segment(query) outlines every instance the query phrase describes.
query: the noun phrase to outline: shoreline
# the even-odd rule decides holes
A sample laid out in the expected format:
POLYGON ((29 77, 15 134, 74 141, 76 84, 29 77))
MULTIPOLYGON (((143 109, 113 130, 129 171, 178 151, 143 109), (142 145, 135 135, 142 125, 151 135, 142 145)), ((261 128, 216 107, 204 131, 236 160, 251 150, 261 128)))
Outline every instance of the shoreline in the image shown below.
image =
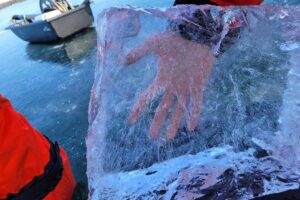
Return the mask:
POLYGON ((7 7, 12 5, 16 3, 24 1, 25 0, 8 0, 6 1, 1 3, 0 1, 0 10, 7 7))

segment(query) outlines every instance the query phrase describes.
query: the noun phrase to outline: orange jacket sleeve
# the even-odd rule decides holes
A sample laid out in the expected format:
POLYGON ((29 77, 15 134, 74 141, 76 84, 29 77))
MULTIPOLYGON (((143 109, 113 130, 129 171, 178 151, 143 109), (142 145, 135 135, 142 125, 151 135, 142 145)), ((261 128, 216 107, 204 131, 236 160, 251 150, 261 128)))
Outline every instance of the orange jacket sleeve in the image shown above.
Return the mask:
POLYGON ((262 3, 264 1, 262 0, 212 0, 210 1, 220 6, 243 6, 258 5, 262 3))
MULTIPOLYGON (((33 180, 33 178, 39 176, 44 173, 45 167, 50 159, 50 145, 48 140, 43 135, 33 128, 23 116, 14 110, 11 104, 7 99, 0 95, 0 172, 0 199, 5 199, 8 194, 17 194, 22 188, 33 180)), ((60 154, 63 165, 63 172, 62 177, 55 189, 44 198, 46 200, 71 200, 74 188, 76 184, 67 155, 64 150, 60 147, 60 154)))
POLYGON ((0 168, 0 199, 6 197, 10 193, 17 193, 25 185, 31 181, 33 177, 41 175, 44 171, 44 168, 48 162, 50 157, 49 150, 50 146, 47 140, 40 133, 30 126, 30 125, 24 117, 13 109, 9 101, 1 95, 0 97, 0 168))

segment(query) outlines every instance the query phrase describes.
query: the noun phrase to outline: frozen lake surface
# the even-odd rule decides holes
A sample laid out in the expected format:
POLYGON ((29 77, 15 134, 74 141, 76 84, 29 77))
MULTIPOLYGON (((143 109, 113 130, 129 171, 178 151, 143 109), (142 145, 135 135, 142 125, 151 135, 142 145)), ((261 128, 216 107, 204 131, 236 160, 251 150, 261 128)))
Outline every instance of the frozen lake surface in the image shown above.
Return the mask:
MULTIPOLYGON (((88 127, 88 104, 94 76, 94 70, 96 63, 96 37, 94 29, 87 30, 75 36, 57 44, 45 45, 29 44, 21 40, 10 32, 3 29, 8 25, 9 18, 14 14, 30 14, 39 12, 38 2, 35 0, 27 0, 7 8, 0 10, 0 42, 1 46, 0 51, 0 93, 10 99, 15 108, 25 116, 33 126, 53 140, 57 140, 65 149, 69 156, 76 179, 80 181, 86 181, 86 175, 85 139, 88 127)), ((140 0, 136 1, 124 0, 102 1, 96 0, 92 5, 95 17, 104 8, 112 6, 120 6, 128 4, 133 6, 148 7, 162 7, 171 6, 174 1, 168 0, 153 1, 145 0, 140 0)), ((297 1, 281 1, 281 3, 294 3, 297 1)), ((81 2, 77 0, 72 3, 74 4, 81 2)))

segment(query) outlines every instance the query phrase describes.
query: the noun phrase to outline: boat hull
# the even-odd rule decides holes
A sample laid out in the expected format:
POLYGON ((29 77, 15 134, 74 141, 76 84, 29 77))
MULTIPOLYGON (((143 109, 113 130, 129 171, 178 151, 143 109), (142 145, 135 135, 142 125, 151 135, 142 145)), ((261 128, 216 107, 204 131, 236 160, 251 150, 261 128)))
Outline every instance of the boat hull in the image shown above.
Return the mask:
POLYGON ((92 24, 94 20, 92 12, 89 3, 80 6, 68 12, 51 19, 47 21, 40 21, 19 26, 13 26, 7 27, 20 38, 28 42, 35 43, 44 43, 51 42, 66 38, 78 32, 83 29, 88 27, 92 24))

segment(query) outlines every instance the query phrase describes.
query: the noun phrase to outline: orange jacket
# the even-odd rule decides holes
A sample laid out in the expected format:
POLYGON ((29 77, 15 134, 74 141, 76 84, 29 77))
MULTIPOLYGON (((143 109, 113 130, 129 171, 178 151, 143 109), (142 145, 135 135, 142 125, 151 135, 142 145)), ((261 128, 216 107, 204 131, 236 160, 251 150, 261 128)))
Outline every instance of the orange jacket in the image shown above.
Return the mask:
MULTIPOLYGON (((44 169, 50 159, 50 145, 47 139, 30 125, 26 119, 19 113, 15 111, 7 99, 0 95, 0 199, 6 199, 8 194, 18 194, 21 189, 32 181, 34 177, 38 177, 44 173, 44 169)), ((63 169, 62 177, 53 191, 48 194, 44 199, 51 200, 67 200, 71 199, 74 187, 75 187, 75 182, 67 156, 65 152, 61 147, 60 150, 60 155, 62 159, 63 169)))
POLYGON ((210 4, 222 6, 241 6, 254 5, 258 5, 262 3, 264 1, 262 0, 175 0, 174 5, 183 4, 193 4, 197 5, 210 4))

